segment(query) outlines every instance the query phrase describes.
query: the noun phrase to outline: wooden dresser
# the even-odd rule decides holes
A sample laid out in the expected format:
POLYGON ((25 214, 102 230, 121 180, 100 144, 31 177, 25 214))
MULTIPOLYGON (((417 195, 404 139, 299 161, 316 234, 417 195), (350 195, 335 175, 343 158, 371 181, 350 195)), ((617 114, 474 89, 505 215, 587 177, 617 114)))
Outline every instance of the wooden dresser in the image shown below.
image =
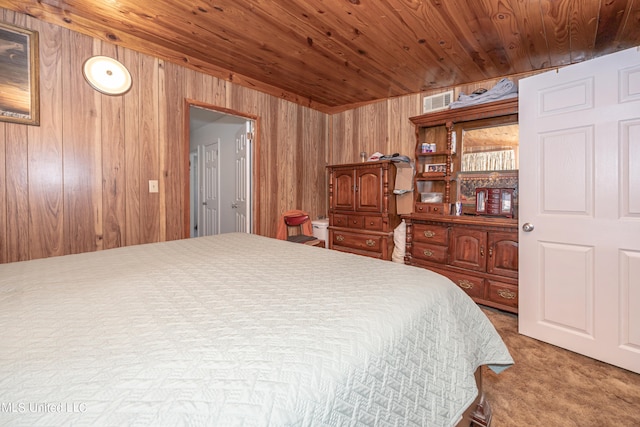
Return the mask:
POLYGON ((329 215, 328 248, 376 258, 390 260, 394 246, 393 237, 394 228, 399 224, 400 219, 396 212, 394 191, 396 167, 391 161, 377 161, 327 166, 329 177, 329 215))
POLYGON ((429 269, 448 277, 478 303, 511 312, 518 313, 518 246, 517 195, 517 165, 500 160, 517 158, 518 145, 513 136, 518 120, 518 98, 513 98, 494 102, 440 111, 410 118, 416 129, 415 161, 416 173, 414 179, 415 196, 413 214, 401 216, 407 224, 405 263, 429 269), (478 189, 510 195, 509 204, 500 199, 499 212, 480 209, 477 196, 478 189))
POLYGON ((517 220, 504 218, 493 218, 469 216, 424 215, 414 214, 404 217, 407 227, 405 263, 429 269, 448 277, 478 303, 511 312, 518 313, 518 241, 517 220))

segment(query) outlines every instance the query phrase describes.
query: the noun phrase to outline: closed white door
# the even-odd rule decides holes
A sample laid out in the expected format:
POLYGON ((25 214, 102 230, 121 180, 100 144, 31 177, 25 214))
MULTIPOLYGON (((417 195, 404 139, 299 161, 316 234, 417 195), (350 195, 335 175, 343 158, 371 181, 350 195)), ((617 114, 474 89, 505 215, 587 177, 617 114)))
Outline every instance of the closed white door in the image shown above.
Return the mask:
POLYGON ((207 236, 219 234, 220 223, 219 212, 220 212, 219 199, 220 184, 219 181, 219 151, 220 139, 204 146, 203 160, 203 177, 201 189, 202 193, 202 210, 201 208, 202 215, 200 232, 199 236, 207 236))
POLYGON ((520 202, 519 329, 521 333, 626 369, 640 373, 640 50, 632 49, 520 80, 519 120, 520 124, 520 202))
POLYGON ((235 136, 235 197, 232 206, 235 218, 235 231, 251 233, 251 204, 250 200, 251 190, 251 169, 249 166, 251 163, 251 153, 252 121, 247 120, 244 128, 239 129, 235 136))

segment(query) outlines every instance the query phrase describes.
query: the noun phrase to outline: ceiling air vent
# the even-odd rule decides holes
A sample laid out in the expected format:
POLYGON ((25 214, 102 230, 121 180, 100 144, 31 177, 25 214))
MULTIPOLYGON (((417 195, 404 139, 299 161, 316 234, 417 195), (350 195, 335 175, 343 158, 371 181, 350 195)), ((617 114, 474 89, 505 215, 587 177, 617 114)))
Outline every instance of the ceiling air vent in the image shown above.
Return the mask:
POLYGON ((428 113, 448 108, 448 107, 453 100, 453 90, 435 95, 425 96, 423 99, 423 113, 428 113))

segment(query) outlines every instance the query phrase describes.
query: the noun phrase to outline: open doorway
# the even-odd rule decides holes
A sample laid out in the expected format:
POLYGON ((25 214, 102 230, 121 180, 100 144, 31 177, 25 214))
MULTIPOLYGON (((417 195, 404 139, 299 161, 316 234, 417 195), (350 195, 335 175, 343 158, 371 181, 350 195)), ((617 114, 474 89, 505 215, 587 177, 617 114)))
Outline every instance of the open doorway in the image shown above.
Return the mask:
POLYGON ((232 232, 253 232, 253 184, 254 168, 253 156, 255 119, 201 104, 188 103, 189 132, 189 215, 190 237, 195 237, 232 232))

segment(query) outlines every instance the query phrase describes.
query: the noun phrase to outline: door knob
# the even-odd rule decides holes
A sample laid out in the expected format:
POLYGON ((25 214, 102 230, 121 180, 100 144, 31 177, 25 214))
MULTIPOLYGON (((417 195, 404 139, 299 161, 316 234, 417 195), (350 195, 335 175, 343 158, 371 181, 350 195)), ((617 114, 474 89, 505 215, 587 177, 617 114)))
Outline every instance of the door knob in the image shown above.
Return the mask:
POLYGON ((523 223, 522 230, 525 232, 530 232, 534 230, 534 225, 530 223, 525 223, 524 225, 523 223))

